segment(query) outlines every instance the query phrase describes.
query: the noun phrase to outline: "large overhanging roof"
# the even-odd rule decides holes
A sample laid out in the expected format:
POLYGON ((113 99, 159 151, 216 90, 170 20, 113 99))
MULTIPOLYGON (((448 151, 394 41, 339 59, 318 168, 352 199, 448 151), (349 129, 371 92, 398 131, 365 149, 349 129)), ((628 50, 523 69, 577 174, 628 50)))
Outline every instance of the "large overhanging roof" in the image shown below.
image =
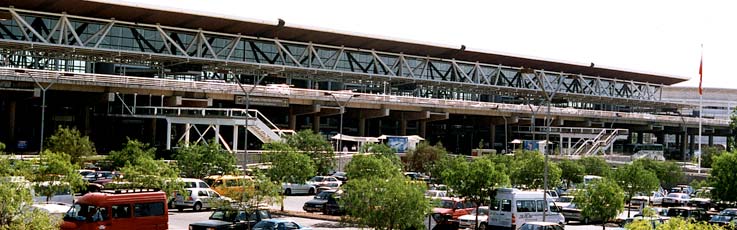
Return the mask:
POLYGON ((0 0, 1 4, 7 6, 12 5, 16 8, 57 13, 66 12, 72 15, 84 16, 98 18, 114 18, 118 20, 154 24, 158 23, 167 26, 196 29, 200 28, 209 31, 264 37, 277 37, 284 40, 289 40, 350 47, 441 58, 453 59, 492 64, 523 67, 602 77, 670 85, 688 80, 687 77, 641 72, 601 67, 592 67, 586 64, 558 61, 494 52, 488 52, 469 49, 461 51, 461 47, 450 47, 404 40, 393 39, 342 32, 338 32, 301 26, 295 26, 290 22, 286 22, 284 26, 278 26, 278 22, 269 22, 179 9, 148 5, 144 6, 130 3, 105 0, 86 1, 82 0, 0 0))

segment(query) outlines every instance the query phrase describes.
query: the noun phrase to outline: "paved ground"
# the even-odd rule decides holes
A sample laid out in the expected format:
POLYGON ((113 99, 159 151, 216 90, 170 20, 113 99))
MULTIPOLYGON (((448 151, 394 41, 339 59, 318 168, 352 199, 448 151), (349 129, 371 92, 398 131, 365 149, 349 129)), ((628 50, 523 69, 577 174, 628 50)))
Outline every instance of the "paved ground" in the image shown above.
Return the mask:
MULTIPOLYGON (((169 217, 169 229, 178 230, 187 230, 189 224, 198 221, 207 220, 211 212, 195 212, 189 211, 179 212, 175 210, 170 210, 169 217)), ((349 230, 357 229, 355 228, 342 228, 338 222, 292 217, 283 217, 294 220, 298 223, 315 229, 349 230)), ((284 204, 284 209, 290 211, 294 211, 303 212, 302 207, 305 202, 311 199, 314 196, 300 195, 293 196, 286 196, 284 204)), ((579 225, 575 221, 568 224, 565 229, 570 230, 594 230, 601 229, 601 226, 591 225, 579 225)), ((627 214, 625 210, 620 216, 620 218, 626 218, 627 214)), ((271 209, 279 209, 280 205, 272 205, 271 209)), ((637 211, 633 210, 631 215, 634 215, 637 211)))

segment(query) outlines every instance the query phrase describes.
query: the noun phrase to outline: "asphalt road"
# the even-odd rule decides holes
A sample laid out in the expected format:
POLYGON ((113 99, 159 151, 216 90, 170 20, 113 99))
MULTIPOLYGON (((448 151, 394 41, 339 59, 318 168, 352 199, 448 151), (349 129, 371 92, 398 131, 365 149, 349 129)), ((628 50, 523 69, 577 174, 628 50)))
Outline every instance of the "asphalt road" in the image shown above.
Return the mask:
MULTIPOLYGON (((198 212, 194 212, 190 210, 186 210, 181 213, 175 210, 170 210, 169 217, 169 229, 180 230, 187 230, 189 224, 199 221, 207 220, 211 212, 210 211, 198 212)), ((315 229, 350 230, 356 229, 358 228, 342 228, 339 223, 332 221, 327 221, 310 219, 293 217, 285 217, 283 218, 291 219, 300 224, 315 229)), ((284 209, 291 211, 303 211, 302 207, 304 203, 310 200, 314 196, 302 195, 295 195, 293 196, 286 196, 284 203, 284 209)), ((567 230, 596 230, 601 229, 601 226, 593 225, 580 225, 573 221, 564 228, 567 230)), ((626 211, 620 214, 620 218, 625 218, 628 216, 626 211)), ((281 205, 275 204, 270 206, 273 209, 279 209, 281 205)), ((631 215, 634 215, 637 211, 633 210, 631 215)))

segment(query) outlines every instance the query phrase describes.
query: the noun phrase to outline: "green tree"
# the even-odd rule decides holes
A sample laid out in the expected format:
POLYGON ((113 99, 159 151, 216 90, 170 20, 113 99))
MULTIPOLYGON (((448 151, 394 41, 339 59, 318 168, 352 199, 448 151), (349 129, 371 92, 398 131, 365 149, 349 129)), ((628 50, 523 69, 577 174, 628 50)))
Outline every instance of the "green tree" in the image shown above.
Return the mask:
POLYGON ((599 157, 592 156, 588 157, 581 158, 578 162, 584 166, 584 171, 585 175, 595 175, 604 177, 608 176, 610 171, 611 171, 611 167, 603 158, 599 157))
MULTIPOLYGON (((545 165, 544 160, 544 156, 538 152, 524 152, 522 153, 518 153, 510 171, 510 179, 512 184, 516 186, 522 186, 529 189, 538 189, 544 187, 544 169, 545 165)), ((561 170, 555 163, 548 161, 548 185, 554 185, 560 183, 561 170)))
MULTIPOLYGON (((61 223, 59 218, 53 216, 42 210, 30 207, 33 202, 31 192, 27 184, 20 182, 13 182, 3 181, 0 185, 0 199, 3 199, 0 203, 0 230, 32 229, 45 230, 59 229, 61 223)), ((6 167, 8 162, 0 162, 0 167, 6 167)))
MULTIPOLYGON (((143 155, 130 162, 125 166, 121 168, 121 171, 124 176, 124 180, 131 183, 128 185, 120 185, 125 187, 157 189, 164 191, 167 195, 177 191, 183 191, 183 183, 178 182, 179 172, 176 167, 172 167, 167 163, 162 160, 156 160, 151 156, 143 155)), ((108 184, 113 186, 116 184, 108 184)))
POLYGON ((394 149, 385 144, 381 144, 371 143, 369 144, 363 145, 359 151, 361 153, 371 153, 388 159, 396 165, 401 168, 402 166, 401 160, 394 149))
POLYGON ((286 142, 288 145, 308 155, 314 163, 318 174, 322 175, 326 175, 332 171, 335 163, 335 155, 331 143, 323 136, 314 132, 310 129, 306 129, 300 131, 293 135, 287 137, 286 142))
POLYGON ((71 128, 59 126, 54 134, 47 139, 45 149, 54 152, 59 152, 69 154, 71 157, 72 164, 77 164, 82 163, 81 158, 85 156, 95 155, 96 151, 93 143, 90 141, 88 136, 82 136, 80 132, 75 128, 71 128))
POLYGON ((420 172, 425 173, 430 173, 432 167, 440 160, 447 155, 447 150, 443 147, 441 143, 434 145, 430 145, 426 142, 422 142, 414 149, 409 151, 409 152, 406 156, 405 164, 406 162, 406 168, 410 171, 420 172))
POLYGON ((565 159, 558 163, 561 170, 561 179, 566 181, 566 188, 570 188, 571 183, 575 184, 582 183, 585 169, 583 165, 580 164, 575 161, 565 159))
POLYGON ((185 177, 194 178, 201 178, 214 173, 233 174, 236 170, 235 166, 236 162, 235 156, 221 147, 217 140, 213 140, 209 142, 202 142, 179 148, 175 153, 173 158, 176 160, 180 170, 185 177))
POLYGON ((737 153, 733 152, 721 154, 720 156, 715 157, 714 161, 712 164, 711 177, 710 177, 715 188, 711 192, 713 196, 719 200, 729 202, 733 202, 737 201, 737 192, 737 153))
POLYGON ((434 177, 436 182, 440 183, 444 183, 446 179, 443 175, 443 172, 450 168, 458 168, 462 166, 458 166, 467 162, 466 158, 462 156, 454 156, 446 155, 436 162, 436 164, 431 167, 430 174, 434 177))
POLYGON ((615 181, 605 178, 599 180, 595 180, 589 188, 580 191, 576 194, 575 205, 581 209, 582 216, 586 220, 602 220, 602 229, 605 229, 605 223, 614 218, 624 210, 624 193, 615 181))
MULTIPOLYGON (((271 204, 280 202, 279 198, 283 187, 269 178, 263 173, 257 170, 251 177, 253 179, 243 180, 239 180, 241 189, 227 189, 223 195, 237 201, 239 210, 243 210, 247 213, 253 213, 262 208, 261 205, 266 204, 271 204)), ((213 205, 218 208, 223 209, 230 209, 234 208, 230 201, 224 200, 217 200, 220 202, 215 202, 213 205)), ((251 225, 246 225, 246 229, 250 229, 251 225)))
POLYGON ((712 146, 709 146, 702 148, 701 167, 707 168, 711 168, 712 163, 714 158, 722 153, 724 151, 722 151, 716 147, 712 146))
MULTIPOLYGON (((284 183, 291 183, 302 184, 306 182, 310 177, 314 176, 316 172, 314 164, 310 157, 305 154, 300 153, 295 149, 288 145, 282 142, 273 142, 265 145, 264 148, 268 152, 265 157, 271 163, 271 167, 267 171, 267 176, 273 181, 280 185, 284 183)), ((283 211, 284 192, 283 191, 280 202, 281 204, 281 210, 283 211)))
MULTIPOLYGON (((476 211, 478 214, 478 209, 481 204, 490 197, 495 188, 509 184, 509 177, 503 173, 503 169, 494 164, 489 158, 478 158, 471 162, 463 161, 465 162, 453 166, 456 168, 447 168, 443 173, 443 177, 448 186, 457 194, 462 197, 475 203, 476 205, 476 211)), ((479 222, 477 215, 475 223, 479 222)))
POLYGON ((343 188, 345 192, 340 201, 346 208, 347 216, 343 220, 376 229, 382 230, 405 229, 418 229, 423 228, 423 222, 425 215, 431 211, 430 201, 424 197, 425 187, 420 184, 414 183, 403 177, 399 177, 383 178, 375 177, 356 179, 351 178, 343 188))
POLYGON ((3 153, 4 149, 5 151, 6 145, 4 143, 0 142, 0 153, 3 153))
MULTIPOLYGON (((727 228, 720 226, 711 224, 704 222, 695 222, 678 217, 673 217, 675 218, 671 218, 663 224, 658 225, 655 229, 658 230, 671 230, 675 229, 682 230, 726 230, 727 228)), ((625 226, 626 229, 635 230, 652 230, 653 226, 650 220, 637 220, 625 226)))
POLYGON ((86 183, 80 175, 76 171, 77 167, 71 163, 71 158, 68 154, 59 152, 53 152, 46 150, 41 154, 38 172, 32 179, 36 184, 35 188, 37 193, 47 197, 46 202, 48 202, 57 192, 66 190, 77 191, 84 189, 86 183))
POLYGON ((106 159, 110 161, 112 168, 119 169, 133 163, 138 159, 144 157, 154 158, 156 149, 151 147, 147 144, 139 141, 138 140, 128 139, 126 143, 121 150, 117 150, 111 151, 106 159))
MULTIPOLYGON (((516 156, 515 155, 507 154, 490 154, 486 155, 483 155, 483 158, 487 158, 493 162, 499 167, 503 170, 504 174, 510 175, 508 174, 512 173, 510 171, 514 162, 516 162, 515 158, 516 156)), ((525 158, 521 156, 520 156, 520 158, 525 158)))
POLYGON ((737 148, 737 106, 732 112, 730 116, 730 129, 732 130, 731 134, 728 138, 727 149, 730 150, 735 151, 734 148, 737 148))
POLYGON ((634 162, 640 164, 645 168, 650 171, 654 172, 658 178, 660 182, 662 187, 668 188, 673 186, 680 182, 684 175, 682 170, 680 166, 674 162, 670 161, 656 161, 651 159, 643 158, 644 159, 639 159, 634 162))
POLYGON ((355 155, 351 160, 346 167, 346 176, 352 180, 355 179, 365 179, 373 177, 384 178, 389 178, 401 175, 401 169, 397 166, 389 159, 375 155, 355 155))
MULTIPOLYGON (((624 191, 626 196, 626 201, 629 202, 636 193, 646 193, 649 197, 650 192, 657 189, 659 185, 659 181, 656 174, 644 168, 641 163, 635 162, 635 163, 622 166, 613 173, 615 180, 624 191)), ((628 209, 628 217, 630 217, 630 209, 628 209)))

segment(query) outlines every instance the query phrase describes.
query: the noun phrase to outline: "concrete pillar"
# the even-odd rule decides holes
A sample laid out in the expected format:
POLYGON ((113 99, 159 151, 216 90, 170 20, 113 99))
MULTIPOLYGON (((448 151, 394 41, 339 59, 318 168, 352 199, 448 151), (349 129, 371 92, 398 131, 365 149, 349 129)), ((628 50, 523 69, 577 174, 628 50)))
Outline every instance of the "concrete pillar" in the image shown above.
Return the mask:
POLYGON ((233 132, 232 137, 233 139, 231 148, 233 153, 236 154, 237 154, 238 148, 238 139, 239 139, 238 135, 239 127, 238 125, 234 125, 233 128, 233 132))
POLYGON ((426 138, 426 131, 427 121, 423 120, 419 121, 419 135, 424 138, 426 138))
POLYGON ((319 133, 320 123, 320 116, 318 115, 313 115, 312 124, 313 127, 312 128, 315 133, 319 133))
POLYGON ((686 156, 688 155, 688 136, 687 132, 681 135, 681 151, 683 155, 683 156, 682 160, 686 160, 686 156))
POLYGON ((709 135, 708 138, 708 146, 711 146, 709 147, 713 146, 714 137, 713 135, 709 135))
POLYGON ((16 109, 16 105, 17 105, 16 101, 10 100, 7 105, 7 109, 8 113, 7 118, 8 116, 8 140, 12 142, 11 143, 7 143, 7 146, 11 146, 15 145, 15 137, 16 109))
POLYGON ((641 132, 637 132, 637 142, 635 143, 639 144, 643 144, 644 136, 643 138, 643 133, 641 132))
POLYGON ((364 118, 359 118, 359 122, 358 127, 359 136, 366 136, 366 119, 364 118))
POLYGON ((676 148, 680 148, 681 140, 680 141, 681 135, 679 134, 674 134, 675 138, 674 137, 675 141, 674 145, 676 148))
POLYGON ((407 120, 403 119, 401 120, 400 121, 400 135, 402 136, 406 136, 407 134, 407 120))
POLYGON ((297 121, 297 115, 290 112, 290 114, 288 118, 289 125, 289 129, 292 130, 296 131, 297 127, 296 123, 297 121))
POLYGON ((490 148, 494 148, 494 146, 496 138, 496 124, 492 123, 490 126, 490 138, 489 142, 490 144, 490 148))
POLYGON ((663 132, 659 133, 656 134, 656 140, 657 138, 656 143, 659 144, 665 144, 665 133, 663 132))
POLYGON ((151 137, 150 139, 152 143, 156 143, 157 125, 157 119, 153 119, 149 120, 151 121, 150 127, 151 131, 151 137))
POLYGON ((695 140, 696 135, 690 135, 689 138, 689 143, 688 147, 689 149, 689 153, 694 153, 694 149, 698 143, 695 140))

